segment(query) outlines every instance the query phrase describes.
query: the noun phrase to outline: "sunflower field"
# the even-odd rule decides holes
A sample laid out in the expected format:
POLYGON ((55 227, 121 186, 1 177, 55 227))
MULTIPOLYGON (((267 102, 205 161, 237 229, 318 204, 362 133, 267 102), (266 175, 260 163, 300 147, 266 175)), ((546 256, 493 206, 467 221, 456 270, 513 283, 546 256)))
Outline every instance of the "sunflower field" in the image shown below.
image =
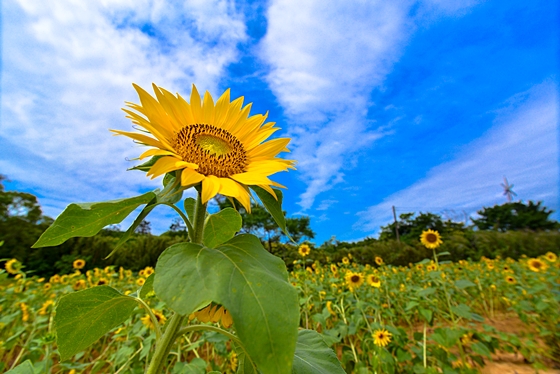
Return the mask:
MULTIPOLYGON (((295 261, 289 278, 299 292, 301 327, 318 331, 335 352, 347 373, 477 373, 501 351, 519 354, 536 369, 560 365, 560 262, 552 251, 538 258, 506 259, 483 259, 479 262, 461 261, 454 263, 445 261, 446 253, 435 253, 435 257, 407 266, 386 265, 379 256, 372 265, 357 264, 349 255, 340 262, 323 265, 306 258, 311 250, 307 246, 300 248, 300 259, 295 261)), ((126 294, 140 292, 159 322, 164 324, 168 309, 146 286, 153 280, 154 268, 148 267, 137 273, 121 268, 109 267, 84 271, 85 260, 76 259, 73 273, 55 275, 47 279, 27 274, 21 263, 12 259, 5 262, 0 277, 0 370, 4 372, 29 359, 36 373, 142 373, 148 364, 154 341, 154 325, 148 315, 140 307, 128 321, 67 362, 60 362, 53 330, 54 311, 60 296, 76 291, 109 285, 126 294)), ((174 363, 168 373, 203 373, 214 370, 224 373, 235 373, 238 369, 238 360, 234 348, 226 336, 212 331, 212 325, 233 330, 231 318, 223 308, 212 305, 188 317, 194 323, 208 323, 209 330, 186 332, 171 351, 174 363)))

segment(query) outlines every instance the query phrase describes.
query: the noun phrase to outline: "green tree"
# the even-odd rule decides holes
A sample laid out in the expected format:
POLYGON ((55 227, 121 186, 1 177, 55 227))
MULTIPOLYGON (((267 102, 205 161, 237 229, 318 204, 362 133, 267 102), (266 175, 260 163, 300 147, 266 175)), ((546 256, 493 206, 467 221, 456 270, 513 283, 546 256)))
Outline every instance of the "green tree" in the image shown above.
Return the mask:
POLYGON ((558 222, 550 219, 550 215, 554 212, 541 205, 541 201, 536 203, 529 201, 528 203, 518 202, 511 202, 484 208, 477 212, 480 218, 472 220, 475 226, 480 230, 493 230, 502 232, 520 230, 558 230, 560 226, 558 222))
POLYGON ((28 193, 16 191, 6 191, 3 184, 6 179, 4 175, 0 175, 0 241, 4 241, 4 245, 0 249, 0 258, 6 258, 13 257, 17 258, 21 261, 26 259, 31 251, 30 247, 38 238, 42 232, 53 220, 48 217, 43 216, 41 209, 36 196, 28 193))
MULTIPOLYGON (((454 222, 450 220, 443 221, 440 215, 429 213, 421 213, 415 217, 415 213, 403 213, 399 215, 398 228, 400 239, 402 241, 410 244, 418 242, 420 236, 423 231, 429 229, 436 230, 441 234, 447 234, 456 231, 464 231, 466 226, 462 223, 454 222)), ((381 232, 379 237, 379 241, 396 240, 395 224, 394 222, 381 228, 381 232)))

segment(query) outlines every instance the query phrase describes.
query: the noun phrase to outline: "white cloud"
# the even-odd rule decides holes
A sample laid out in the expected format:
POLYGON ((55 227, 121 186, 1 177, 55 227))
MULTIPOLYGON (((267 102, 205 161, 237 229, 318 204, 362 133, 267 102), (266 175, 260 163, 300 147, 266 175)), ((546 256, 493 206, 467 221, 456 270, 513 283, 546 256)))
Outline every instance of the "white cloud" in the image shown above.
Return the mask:
MULTIPOLYGON (((363 1, 338 3, 319 1, 275 0, 270 3, 267 14, 268 26, 267 32, 261 43, 261 57, 271 68, 266 80, 283 107, 292 127, 290 131, 293 138, 294 158, 299 161, 298 169, 307 185, 306 191, 300 196, 302 209, 309 209, 313 204, 316 196, 343 180, 344 175, 341 171, 348 165, 348 156, 384 135, 383 129, 365 120, 368 107, 368 97, 372 89, 381 87, 384 79, 400 56, 415 26, 415 19, 408 14, 415 2, 403 0, 399 2, 383 1, 363 1)), ((429 9, 448 12, 449 8, 442 9, 436 4, 428 4, 429 9)))
POLYGON ((514 184, 514 190, 522 200, 543 200, 546 207, 558 209, 560 177, 558 138, 558 96, 555 84, 547 81, 510 98, 504 106, 495 112, 496 116, 493 127, 483 136, 465 147, 464 151, 456 159, 433 168, 425 177, 409 187, 388 197, 378 204, 357 214, 360 218, 354 227, 365 232, 377 231, 379 226, 392 220, 391 207, 413 207, 427 211, 432 210, 440 211, 446 208, 458 212, 465 210, 471 214, 483 206, 491 206, 506 202, 501 185, 503 176, 507 177, 510 183, 514 184))
POLYGON ((1 170, 11 178, 40 191, 55 205, 68 203, 74 200, 88 201, 129 196, 150 185, 157 186, 156 182, 149 182, 141 173, 124 171, 132 164, 125 159, 136 157, 139 151, 128 139, 110 136, 109 128, 131 129, 131 125, 119 109, 126 101, 139 101, 130 83, 135 82, 151 91, 151 82, 188 95, 192 81, 202 90, 208 89, 215 95, 226 67, 237 58, 237 44, 247 38, 242 14, 237 13, 231 1, 189 1, 180 3, 156 0, 132 1, 100 1, 59 0, 46 2, 37 0, 3 1, 2 121, 0 128, 1 140, 17 147, 26 160, 11 158, 9 154, 2 154, 1 170), (63 194, 66 198, 59 199, 54 194, 63 194))

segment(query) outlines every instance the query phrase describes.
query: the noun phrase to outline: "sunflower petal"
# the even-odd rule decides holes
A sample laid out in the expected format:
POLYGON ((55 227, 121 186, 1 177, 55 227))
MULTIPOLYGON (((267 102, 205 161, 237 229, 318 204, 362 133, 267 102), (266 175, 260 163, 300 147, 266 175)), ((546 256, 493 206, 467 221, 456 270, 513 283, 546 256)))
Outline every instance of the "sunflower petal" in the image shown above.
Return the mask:
POLYGON ((187 168, 182 171, 181 176, 181 185, 184 186, 190 186, 198 183, 202 181, 205 177, 201 174, 192 169, 187 168))
POLYGON ((164 150, 157 148, 153 148, 146 151, 139 156, 138 159, 141 160, 148 157, 155 156, 178 156, 173 152, 164 150))
POLYGON ((117 135, 123 135, 131 138, 138 141, 143 144, 150 146, 156 147, 161 149, 165 149, 166 147, 158 140, 139 133, 129 132, 118 130, 111 130, 113 129, 109 130, 117 135))
POLYGON ((256 185, 267 184, 269 185, 273 183, 268 177, 262 174, 253 172, 247 172, 231 175, 230 178, 236 181, 245 185, 256 185))
POLYGON ((152 179, 158 176, 168 172, 188 167, 194 167, 192 166, 198 167, 198 165, 186 162, 172 156, 164 156, 156 161, 156 162, 150 169, 146 175, 151 176, 152 179))
POLYGON ((202 122, 204 117, 202 108, 201 103, 201 99, 195 85, 193 83, 190 102, 191 109, 194 119, 194 123, 200 123, 202 122))
POLYGON ((206 91, 204 96, 203 103, 203 114, 204 116, 203 123, 209 124, 213 124, 215 115, 214 116, 215 110, 214 103, 212 97, 208 91, 206 91))
POLYGON ((217 194, 220 188, 220 182, 219 178, 213 175, 209 175, 204 178, 202 182, 202 202, 203 204, 207 202, 217 194))

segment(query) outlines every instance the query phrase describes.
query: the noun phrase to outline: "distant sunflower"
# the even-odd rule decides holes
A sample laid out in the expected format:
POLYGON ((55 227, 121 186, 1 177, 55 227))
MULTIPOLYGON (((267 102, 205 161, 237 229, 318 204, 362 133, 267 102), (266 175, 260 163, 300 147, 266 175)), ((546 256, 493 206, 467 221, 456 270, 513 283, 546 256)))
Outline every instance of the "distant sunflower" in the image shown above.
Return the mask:
POLYGON ((383 347, 387 346, 391 341, 391 338, 392 334, 386 330, 385 329, 381 329, 379 330, 375 330, 373 334, 374 342, 374 344, 378 346, 383 347))
MULTIPOLYGON (((155 329, 155 326, 152 319, 147 313, 145 316, 141 318, 142 323, 147 327, 152 330, 155 329)), ((160 312, 153 309, 152 310, 152 311, 158 322, 160 326, 164 325, 167 320, 167 318, 160 312)))
POLYGON ((326 305, 327 309, 331 315, 336 315, 336 312, 333 310, 332 305, 332 301, 327 301, 326 305))
POLYGON ((422 244, 426 247, 430 249, 434 249, 438 247, 443 243, 441 239, 441 237, 438 231, 434 231, 434 230, 429 229, 424 231, 423 231, 420 237, 420 240, 422 244))
POLYGON ((330 267, 331 272, 336 276, 338 273, 338 266, 337 268, 336 264, 331 264, 330 267))
POLYGON ((349 258, 347 257, 343 257, 342 262, 344 265, 348 265, 350 262, 349 258))
POLYGON ((548 265, 539 259, 533 258, 534 259, 529 259, 527 263, 529 267, 532 271, 537 272, 546 271, 548 265))
POLYGON ((555 253, 551 252, 547 252, 544 256, 549 262, 556 262, 557 260, 557 255, 555 253))
POLYGON ((141 277, 140 277, 136 280, 136 284, 139 286, 143 286, 145 284, 146 280, 145 278, 141 277))
POLYGON ((86 287, 86 281, 82 279, 80 279, 76 281, 73 286, 73 289, 76 291, 87 288, 86 287))
POLYGON ((376 288, 379 288, 381 285, 380 279, 375 275, 373 274, 369 274, 368 276, 367 274, 366 280, 369 285, 376 288))
POLYGON ((512 284, 516 284, 517 282, 515 278, 513 276, 509 275, 505 277, 505 279, 507 283, 512 284))
POLYGON ((298 249, 298 253, 303 257, 304 257, 310 254, 310 247, 306 244, 301 244, 298 249))
POLYGON ((348 271, 345 276, 345 279, 348 286, 351 290, 358 288, 362 285, 364 281, 364 277, 361 273, 357 273, 350 271, 348 271))
POLYGON ((382 258, 378 256, 376 256, 375 259, 376 264, 380 266, 383 265, 384 262, 382 258))
POLYGON ((433 271, 437 270, 437 265, 434 263, 430 263, 432 264, 427 265, 426 269, 428 270, 426 271, 433 271))
POLYGON ((144 277, 147 278, 152 274, 154 273, 154 268, 149 266, 145 268, 143 274, 144 277))
POLYGON ((80 269, 84 268, 86 261, 82 259, 78 259, 73 262, 73 268, 76 269, 80 269))
POLYGON ((205 203, 217 194, 235 198, 243 205, 246 210, 250 212, 250 194, 247 186, 255 185, 264 189, 277 198, 271 186, 284 187, 268 178, 272 174, 294 168, 295 161, 282 159, 275 157, 282 152, 290 152, 287 148, 290 138, 282 138, 266 141, 278 129, 273 122, 265 123, 268 114, 249 116, 252 103, 243 107, 243 96, 231 102, 229 89, 214 103, 212 96, 206 91, 202 100, 195 86, 193 85, 189 103, 179 95, 175 96, 170 92, 153 84, 156 99, 139 86, 133 84, 139 96, 141 104, 125 103, 133 110, 123 109, 134 124, 142 128, 140 133, 117 130, 112 130, 115 134, 130 137, 139 143, 151 147, 138 158, 157 157, 147 173, 152 178, 174 171, 180 171, 181 185, 187 188, 202 183, 202 202, 205 203))
POLYGON ((107 285, 109 284, 109 280, 105 278, 102 278, 98 280, 96 284, 98 286, 103 285, 107 285))
POLYGON ((5 268, 8 273, 12 274, 16 274, 20 271, 21 267, 21 263, 16 259, 9 259, 5 264, 5 268))

